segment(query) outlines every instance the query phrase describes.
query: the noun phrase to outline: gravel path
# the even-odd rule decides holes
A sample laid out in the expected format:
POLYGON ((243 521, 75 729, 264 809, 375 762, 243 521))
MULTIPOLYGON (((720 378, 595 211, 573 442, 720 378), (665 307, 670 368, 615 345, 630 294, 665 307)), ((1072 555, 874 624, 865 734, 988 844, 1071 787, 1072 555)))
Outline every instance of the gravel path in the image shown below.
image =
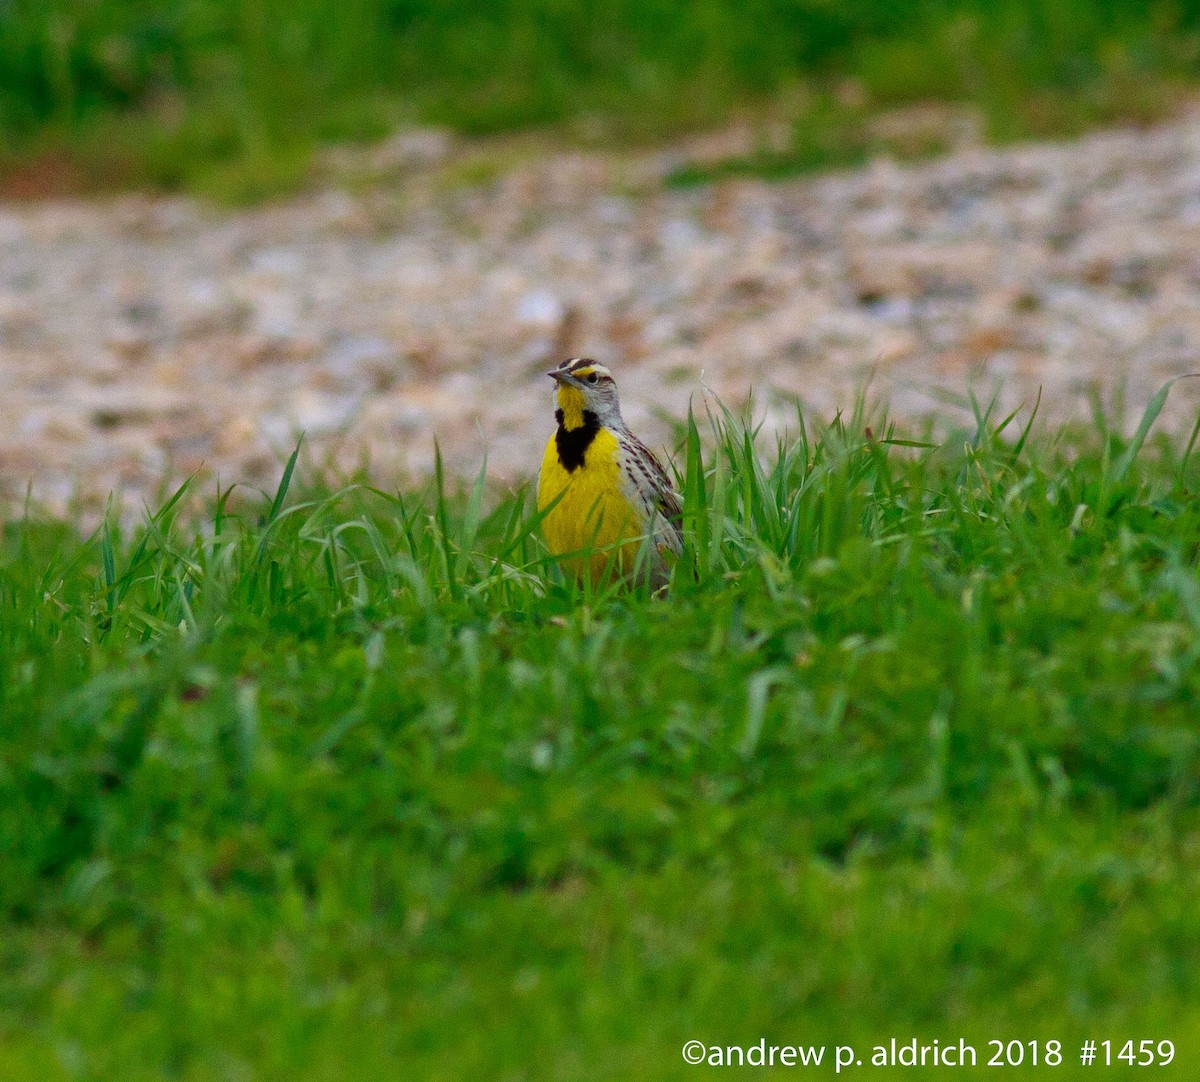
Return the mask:
MULTIPOLYGON (((658 180, 679 158, 665 152, 641 160, 545 154, 473 188, 444 183, 458 149, 434 133, 406 136, 382 149, 391 172, 356 195, 336 190, 259 210, 225 212, 188 201, 131 197, 112 202, 0 205, 0 487, 10 498, 32 493, 52 508, 119 488, 128 504, 152 498, 164 478, 204 467, 222 478, 272 486, 299 430, 307 433, 314 459, 352 467, 365 459, 383 482, 430 467, 435 435, 452 467, 470 473, 487 449, 490 472, 505 479, 533 474, 550 421, 550 385, 539 373, 562 354, 593 353, 617 369, 630 423, 653 443, 705 388, 737 406, 751 393, 769 428, 792 417, 796 398, 822 416, 849 405, 866 379, 899 419, 952 409, 936 391, 1001 386, 1004 407, 1033 399, 1040 385, 1047 416, 1086 416, 1089 392, 1126 382, 1130 415, 1170 376, 1200 369, 1200 116, 1145 132, 1110 131, 1075 142, 991 150, 969 147, 931 163, 903 168, 882 159, 865 170, 788 183, 732 181, 692 191, 664 192, 658 180)), ((1166 424, 1187 425, 1200 388, 1185 380, 1166 415, 1166 424)))

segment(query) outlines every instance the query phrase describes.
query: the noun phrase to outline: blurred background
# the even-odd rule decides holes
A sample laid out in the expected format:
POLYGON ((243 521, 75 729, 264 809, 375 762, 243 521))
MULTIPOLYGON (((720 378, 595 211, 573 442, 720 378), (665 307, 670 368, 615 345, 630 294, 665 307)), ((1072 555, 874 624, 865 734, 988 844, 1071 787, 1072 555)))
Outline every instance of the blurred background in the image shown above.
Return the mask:
POLYGON ((472 470, 486 449, 499 477, 532 473, 549 409, 535 374, 563 353, 596 352, 617 367, 630 421, 664 443, 689 400, 711 392, 740 407, 753 397, 769 428, 794 422, 796 403, 828 416, 866 385, 906 423, 996 395, 1006 411, 1041 394, 1048 416, 1088 418, 1091 402, 1123 392, 1134 410, 1166 379, 1194 369, 1200 332, 1200 133, 1191 104, 1200 73, 1200 3, 1048 0, 848 0, 630 0, 586 7, 552 0, 178 0, 0 0, 0 377, 0 472, 8 489, 57 504, 117 487, 139 499, 168 477, 199 468, 266 483, 301 430, 322 460, 395 472, 428 468, 436 434, 453 465, 472 470))
MULTIPOLYGON (((8 188, 25 193, 138 184, 190 189, 228 199, 258 198, 292 189, 305 179, 322 144, 381 139, 403 124, 433 124, 472 136, 550 127, 565 141, 606 146, 662 140, 723 124, 739 109, 768 107, 792 127, 782 144, 739 168, 771 174, 862 161, 872 149, 872 134, 862 123, 872 112, 917 102, 971 103, 993 139, 1069 134, 1096 123, 1158 120, 1197 72, 1200 6, 1181 0, 1132 4, 1116 0, 911 0, 905 2, 802 0, 621 0, 592 9, 551 0, 354 0, 333 4, 311 0, 4 0, 0 22, 0 123, 8 188)), ((913 150, 930 150, 951 134, 933 128, 913 150)))

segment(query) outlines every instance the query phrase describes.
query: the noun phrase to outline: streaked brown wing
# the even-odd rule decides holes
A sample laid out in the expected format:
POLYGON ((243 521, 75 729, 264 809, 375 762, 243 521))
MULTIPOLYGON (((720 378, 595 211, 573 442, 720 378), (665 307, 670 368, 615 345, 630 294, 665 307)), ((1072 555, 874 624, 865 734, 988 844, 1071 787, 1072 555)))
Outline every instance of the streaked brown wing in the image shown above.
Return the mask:
POLYGON ((682 545, 682 503, 679 495, 674 488, 667 473, 652 452, 634 436, 629 436, 635 453, 634 458, 654 494, 655 509, 671 526, 679 544, 682 545))

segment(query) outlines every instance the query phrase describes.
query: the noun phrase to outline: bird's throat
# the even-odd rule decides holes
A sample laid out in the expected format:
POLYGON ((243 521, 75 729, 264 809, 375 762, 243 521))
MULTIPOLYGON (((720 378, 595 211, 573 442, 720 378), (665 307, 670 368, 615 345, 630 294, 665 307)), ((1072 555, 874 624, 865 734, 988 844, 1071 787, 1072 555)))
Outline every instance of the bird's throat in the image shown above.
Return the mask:
POLYGON ((555 442, 559 463, 568 473, 572 473, 584 463, 587 452, 600 429, 599 419, 594 412, 580 408, 579 423, 572 427, 568 425, 568 415, 565 409, 561 407, 555 412, 558 425, 555 437, 555 442))
POLYGON ((584 427, 585 419, 584 396, 578 389, 570 386, 560 385, 557 392, 558 418, 560 426, 569 432, 584 427))

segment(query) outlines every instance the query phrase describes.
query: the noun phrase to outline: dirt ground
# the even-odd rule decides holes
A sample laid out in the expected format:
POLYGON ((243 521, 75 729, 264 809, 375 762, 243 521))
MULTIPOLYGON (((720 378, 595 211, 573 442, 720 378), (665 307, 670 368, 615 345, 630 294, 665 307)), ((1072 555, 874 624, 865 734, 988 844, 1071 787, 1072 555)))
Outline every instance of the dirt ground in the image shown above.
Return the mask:
MULTIPOLYGON (((1200 115, 1149 130, 1105 132, 1073 142, 994 149, 966 146, 947 157, 911 167, 880 159, 865 169, 782 183, 733 180, 685 191, 663 188, 679 151, 631 157, 554 153, 518 159, 483 182, 466 183, 462 148, 439 132, 407 132, 371 153, 369 178, 261 209, 230 211, 179 199, 124 197, 114 201, 0 204, 0 492, 57 508, 118 490, 127 506, 154 499, 165 479, 197 471, 272 488, 298 433, 305 432, 313 461, 350 469, 364 461, 384 485, 431 468, 435 436, 451 468, 472 474, 486 451, 489 471, 502 480, 533 475, 552 421, 551 383, 540 374, 562 355, 593 354, 615 368, 629 424, 654 445, 669 440, 669 421, 712 394, 737 407, 751 398, 767 432, 794 424, 797 401, 816 418, 848 407, 864 383, 897 421, 964 417, 956 401, 972 386, 986 399, 997 387, 1004 411, 1041 394, 1044 417, 1087 418, 1089 395, 1123 386, 1129 424, 1165 379, 1200 369, 1200 115)), ((1163 422, 1188 427, 1200 398, 1199 380, 1179 384, 1163 422)))

